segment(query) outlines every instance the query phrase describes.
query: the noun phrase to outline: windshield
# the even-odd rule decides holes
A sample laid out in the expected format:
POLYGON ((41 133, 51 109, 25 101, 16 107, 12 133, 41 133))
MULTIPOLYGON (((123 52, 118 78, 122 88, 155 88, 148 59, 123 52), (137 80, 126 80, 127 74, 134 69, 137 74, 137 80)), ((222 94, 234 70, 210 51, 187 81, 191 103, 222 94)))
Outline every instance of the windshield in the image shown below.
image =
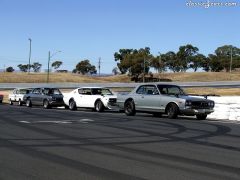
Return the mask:
POLYGON ((30 93, 31 89, 20 89, 19 92, 19 94, 26 94, 30 93))
POLYGON ((158 88, 161 94, 170 95, 185 95, 187 94, 183 91, 184 90, 179 87, 180 86, 167 85, 158 85, 158 88))
POLYGON ((92 89, 92 94, 95 95, 112 95, 113 94, 109 89, 103 88, 105 89, 99 88, 96 88, 92 89))
POLYGON ((61 95, 61 93, 59 89, 54 89, 48 88, 50 89, 47 88, 45 89, 44 90, 44 94, 51 95, 49 94, 54 95, 61 95))

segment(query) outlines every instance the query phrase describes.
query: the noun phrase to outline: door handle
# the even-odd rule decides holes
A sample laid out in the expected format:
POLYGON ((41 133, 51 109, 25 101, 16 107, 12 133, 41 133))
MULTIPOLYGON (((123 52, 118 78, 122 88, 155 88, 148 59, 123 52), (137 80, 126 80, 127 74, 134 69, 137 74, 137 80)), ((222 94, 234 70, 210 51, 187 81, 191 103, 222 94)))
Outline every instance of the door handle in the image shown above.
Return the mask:
POLYGON ((143 98, 144 98, 144 96, 140 96, 143 98))

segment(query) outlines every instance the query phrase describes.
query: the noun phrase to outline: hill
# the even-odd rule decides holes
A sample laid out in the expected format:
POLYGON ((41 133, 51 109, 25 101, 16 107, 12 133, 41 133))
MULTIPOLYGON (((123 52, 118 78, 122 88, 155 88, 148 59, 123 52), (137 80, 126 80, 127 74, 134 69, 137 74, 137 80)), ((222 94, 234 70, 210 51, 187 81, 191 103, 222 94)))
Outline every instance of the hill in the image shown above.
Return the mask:
MULTIPOLYGON (((163 79, 171 79, 172 81, 181 82, 200 82, 223 81, 240 81, 240 72, 227 73, 225 72, 194 72, 190 73, 170 73, 154 74, 154 76, 163 79)), ((49 78, 49 82, 54 83, 68 82, 79 83, 85 83, 83 82, 91 83, 98 82, 96 83, 107 82, 131 82, 130 78, 126 75, 106 76, 102 77, 94 76, 86 76, 78 74, 66 73, 51 73, 49 78)), ((47 73, 29 73, 31 74, 25 73, 0 73, 1 78, 0 79, 0 83, 45 83, 47 79, 47 73)))

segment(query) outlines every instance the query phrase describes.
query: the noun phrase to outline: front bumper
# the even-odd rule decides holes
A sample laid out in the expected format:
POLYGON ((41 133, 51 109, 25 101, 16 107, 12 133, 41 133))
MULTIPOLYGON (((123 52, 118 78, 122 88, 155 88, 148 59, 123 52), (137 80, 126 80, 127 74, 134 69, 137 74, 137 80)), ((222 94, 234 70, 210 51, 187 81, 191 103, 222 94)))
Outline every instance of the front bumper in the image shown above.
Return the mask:
POLYGON ((181 114, 188 115, 192 115, 205 114, 209 114, 215 111, 212 109, 195 109, 187 108, 185 109, 180 110, 181 114))
POLYGON ((60 106, 64 106, 66 104, 62 101, 51 101, 48 103, 52 106, 56 107, 60 106))

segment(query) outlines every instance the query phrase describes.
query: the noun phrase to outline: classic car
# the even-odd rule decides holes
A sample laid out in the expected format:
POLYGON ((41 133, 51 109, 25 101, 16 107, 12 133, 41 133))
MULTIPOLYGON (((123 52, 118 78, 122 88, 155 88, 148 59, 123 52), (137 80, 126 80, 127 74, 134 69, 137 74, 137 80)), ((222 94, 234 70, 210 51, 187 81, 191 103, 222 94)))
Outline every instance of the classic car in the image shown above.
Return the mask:
POLYGON ((68 106, 70 110, 75 110, 79 107, 80 108, 90 108, 98 112, 101 112, 105 110, 106 109, 112 109, 116 104, 117 96, 112 93, 110 89, 106 88, 98 87, 81 87, 83 88, 78 88, 74 90, 69 93, 65 93, 64 96, 64 103, 68 106))
POLYGON ((14 102, 18 102, 19 107, 20 106, 25 103, 24 100, 24 96, 29 93, 30 93, 32 89, 28 88, 18 88, 14 89, 12 93, 8 96, 10 106, 11 104, 12 106, 14 102))
POLYGON ((4 98, 3 94, 0 94, 0 103, 4 102, 3 101, 3 96, 4 98))
POLYGON ((26 106, 29 107, 30 107, 33 105, 38 105, 42 106, 46 109, 53 107, 55 107, 64 106, 63 97, 63 96, 59 89, 55 88, 34 88, 30 93, 25 96, 24 97, 24 101, 26 102, 26 106))
POLYGON ((203 98, 199 98, 187 95, 180 87, 176 85, 166 84, 158 84, 155 83, 151 84, 143 84, 136 87, 133 91, 128 94, 123 95, 119 94, 117 98, 117 104, 120 108, 120 109, 124 110, 125 114, 129 116, 133 116, 138 111, 151 113, 155 115, 161 116, 163 114, 167 114, 169 118, 176 118, 180 115, 187 115, 192 116, 196 115, 197 119, 202 120, 206 119, 207 115, 213 112, 214 105, 215 105, 214 101, 203 98))

